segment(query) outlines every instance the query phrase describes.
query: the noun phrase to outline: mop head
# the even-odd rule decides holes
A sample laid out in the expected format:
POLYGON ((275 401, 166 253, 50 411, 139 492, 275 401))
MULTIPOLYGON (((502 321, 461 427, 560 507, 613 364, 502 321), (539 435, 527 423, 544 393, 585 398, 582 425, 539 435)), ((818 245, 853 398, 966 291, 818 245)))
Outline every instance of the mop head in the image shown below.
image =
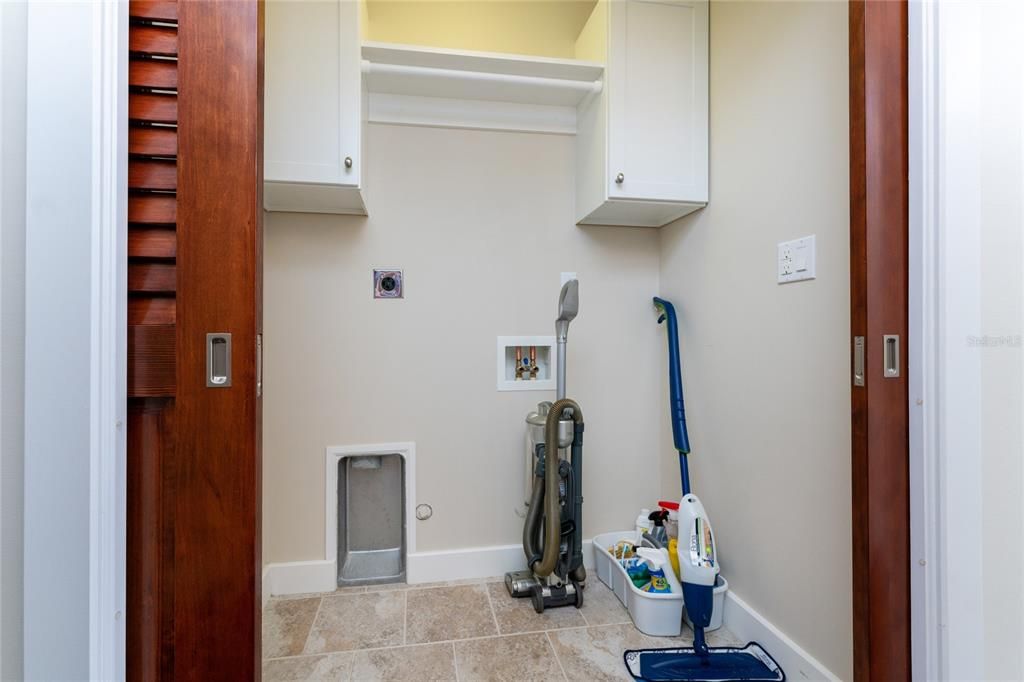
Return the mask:
POLYGON ((759 644, 752 642, 741 648, 727 647, 711 647, 709 656, 704 660, 691 648, 676 648, 629 650, 624 653, 624 660, 630 674, 639 682, 711 682, 762 681, 785 682, 785 674, 776 662, 759 644))

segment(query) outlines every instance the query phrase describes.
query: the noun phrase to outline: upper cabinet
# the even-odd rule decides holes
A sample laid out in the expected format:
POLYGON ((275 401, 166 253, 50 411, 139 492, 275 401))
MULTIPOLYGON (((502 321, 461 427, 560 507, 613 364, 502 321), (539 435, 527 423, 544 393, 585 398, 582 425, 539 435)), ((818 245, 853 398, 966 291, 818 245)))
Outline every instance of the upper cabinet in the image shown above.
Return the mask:
POLYGON ((708 195, 708 5, 706 0, 612 0, 482 3, 475 0, 274 0, 265 4, 265 206, 268 210, 366 214, 365 167, 372 150, 365 150, 366 122, 576 135, 576 221, 581 224, 661 226, 706 204, 708 195))
POLYGON ((706 205, 708 198, 708 2, 693 0, 612 0, 598 4, 583 35, 589 35, 592 49, 601 50, 601 40, 605 39, 605 86, 599 96, 581 106, 577 116, 577 221, 581 224, 641 226, 660 226, 706 205))
POLYGON ((367 106, 361 71, 361 4, 350 0, 322 1, 265 2, 265 78, 264 205, 267 210, 323 213, 366 214, 363 182, 365 178, 363 145, 367 106))

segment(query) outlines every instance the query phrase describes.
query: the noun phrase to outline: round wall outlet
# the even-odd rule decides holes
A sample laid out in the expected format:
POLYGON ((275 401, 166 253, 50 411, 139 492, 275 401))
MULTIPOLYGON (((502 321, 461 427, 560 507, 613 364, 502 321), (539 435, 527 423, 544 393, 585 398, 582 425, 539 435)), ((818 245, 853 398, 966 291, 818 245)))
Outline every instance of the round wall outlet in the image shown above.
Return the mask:
POLYGON ((396 269, 375 269, 373 278, 374 282, 374 299, 396 299, 404 297, 403 282, 403 275, 402 270, 396 269))

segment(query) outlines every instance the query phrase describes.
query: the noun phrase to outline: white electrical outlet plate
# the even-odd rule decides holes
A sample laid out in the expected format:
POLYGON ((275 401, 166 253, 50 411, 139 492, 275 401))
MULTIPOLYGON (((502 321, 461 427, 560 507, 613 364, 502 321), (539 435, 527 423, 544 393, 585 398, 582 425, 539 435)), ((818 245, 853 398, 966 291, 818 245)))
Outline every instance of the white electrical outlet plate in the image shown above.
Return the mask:
POLYGON ((560 277, 561 279, 560 286, 564 286, 565 283, 573 279, 577 279, 577 272, 562 272, 560 277))
POLYGON ((815 240, 815 234, 806 237, 786 242, 779 243, 777 247, 777 283, 787 283, 815 279, 816 275, 815 240))

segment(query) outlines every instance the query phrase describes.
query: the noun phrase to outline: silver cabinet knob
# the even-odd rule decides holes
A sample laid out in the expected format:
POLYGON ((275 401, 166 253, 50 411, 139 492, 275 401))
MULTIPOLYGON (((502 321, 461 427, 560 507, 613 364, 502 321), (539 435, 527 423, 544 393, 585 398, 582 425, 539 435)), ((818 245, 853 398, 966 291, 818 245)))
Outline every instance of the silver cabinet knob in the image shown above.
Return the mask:
POLYGON ((349 169, 353 167, 353 162, 352 158, 347 156, 344 160, 344 164, 345 168, 349 169))
POLYGON ((624 181, 624 174, 620 172, 616 175, 615 180, 616 184, 622 184, 624 181))

